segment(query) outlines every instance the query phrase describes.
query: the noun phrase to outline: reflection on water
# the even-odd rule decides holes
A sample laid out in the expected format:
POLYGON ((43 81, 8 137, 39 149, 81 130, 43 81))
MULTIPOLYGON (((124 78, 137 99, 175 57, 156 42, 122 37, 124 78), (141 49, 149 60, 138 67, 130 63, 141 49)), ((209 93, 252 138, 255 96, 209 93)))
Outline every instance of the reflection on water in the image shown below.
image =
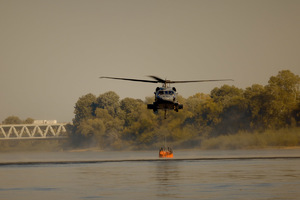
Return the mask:
MULTIPOLYGON (((108 162, 92 164, 85 163, 81 164, 19 165, 0 166, 0 199, 28 199, 32 200, 39 199, 47 200, 60 199, 69 200, 80 199, 202 199, 297 199, 300 195, 300 159, 273 159, 223 160, 213 160, 175 161, 170 160, 152 161, 108 162)), ((220 152, 216 151, 203 152, 176 152, 178 156, 194 156, 201 155, 206 157, 227 154, 242 156, 253 155, 253 151, 220 152)), ((103 159, 141 157, 142 152, 110 152, 110 156, 103 159)), ((27 160, 41 158, 51 160, 56 156, 61 161, 67 154, 60 154, 47 156, 47 154, 36 154, 34 155, 25 155, 27 160)), ((84 159, 83 155, 90 159, 102 157, 101 152, 97 154, 93 153, 71 154, 72 158, 84 159)), ((271 155, 272 151, 255 151, 255 153, 271 155)), ((300 150, 295 150, 289 155, 300 155, 300 150)), ((147 156, 157 155, 157 152, 145 152, 147 156)), ((278 153, 287 155, 286 151, 278 153)), ((2 154, 0 159, 6 156, 2 154)))
POLYGON ((178 186, 178 182, 182 181, 181 180, 180 175, 180 170, 177 162, 157 162, 155 168, 156 169, 155 174, 155 179, 157 187, 157 194, 156 192, 157 197, 162 197, 166 198, 167 197, 171 198, 173 197, 177 197, 178 186))

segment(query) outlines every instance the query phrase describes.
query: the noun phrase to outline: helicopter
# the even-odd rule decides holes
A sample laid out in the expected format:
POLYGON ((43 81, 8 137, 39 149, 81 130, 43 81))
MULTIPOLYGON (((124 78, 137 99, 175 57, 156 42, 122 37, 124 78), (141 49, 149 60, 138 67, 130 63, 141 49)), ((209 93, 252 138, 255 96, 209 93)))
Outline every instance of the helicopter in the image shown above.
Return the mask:
POLYGON ((98 78, 113 79, 118 80, 133 81, 137 82, 156 83, 162 83, 162 87, 157 87, 154 93, 155 95, 155 101, 151 104, 147 104, 147 109, 152 109, 154 113, 157 113, 159 109, 163 110, 165 111, 164 116, 165 120, 167 115, 167 110, 173 110, 177 112, 181 109, 183 109, 183 104, 179 104, 177 97, 178 97, 178 93, 175 87, 171 87, 171 84, 178 83, 183 83, 204 82, 225 81, 233 81, 232 79, 228 79, 208 80, 200 80, 178 81, 174 81, 165 79, 165 80, 160 78, 156 76, 147 76, 155 80, 134 79, 128 78, 109 77, 107 76, 102 76, 98 78))

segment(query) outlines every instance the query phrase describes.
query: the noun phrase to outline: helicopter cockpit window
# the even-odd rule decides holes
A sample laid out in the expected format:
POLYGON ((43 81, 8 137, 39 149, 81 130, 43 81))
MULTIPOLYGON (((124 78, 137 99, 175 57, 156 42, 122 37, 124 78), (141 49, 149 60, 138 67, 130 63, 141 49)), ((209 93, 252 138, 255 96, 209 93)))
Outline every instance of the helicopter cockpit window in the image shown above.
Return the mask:
POLYGON ((166 95, 173 95, 174 93, 174 91, 159 91, 158 94, 161 95, 165 94, 166 95))

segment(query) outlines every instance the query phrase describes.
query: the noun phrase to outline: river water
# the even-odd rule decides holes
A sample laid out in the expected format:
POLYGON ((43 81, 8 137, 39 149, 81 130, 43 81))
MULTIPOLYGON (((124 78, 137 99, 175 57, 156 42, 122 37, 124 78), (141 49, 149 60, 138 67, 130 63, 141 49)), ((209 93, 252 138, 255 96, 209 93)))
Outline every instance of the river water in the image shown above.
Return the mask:
POLYGON ((58 199, 68 200, 79 199, 300 199, 300 149, 296 150, 262 150, 208 151, 191 150, 174 152, 174 159, 158 159, 158 151, 120 152, 68 152, 46 153, 0 153, 0 199, 14 200, 25 199, 53 200, 58 199))

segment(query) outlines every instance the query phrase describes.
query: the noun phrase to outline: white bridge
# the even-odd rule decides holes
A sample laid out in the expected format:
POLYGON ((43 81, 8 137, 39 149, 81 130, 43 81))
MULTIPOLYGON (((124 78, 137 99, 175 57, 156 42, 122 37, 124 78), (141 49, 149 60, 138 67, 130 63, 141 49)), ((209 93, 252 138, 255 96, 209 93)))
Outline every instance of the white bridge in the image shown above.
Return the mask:
POLYGON ((0 140, 19 139, 65 139, 67 138, 66 123, 58 123, 56 124, 18 124, 4 125, 0 125, 0 140))

